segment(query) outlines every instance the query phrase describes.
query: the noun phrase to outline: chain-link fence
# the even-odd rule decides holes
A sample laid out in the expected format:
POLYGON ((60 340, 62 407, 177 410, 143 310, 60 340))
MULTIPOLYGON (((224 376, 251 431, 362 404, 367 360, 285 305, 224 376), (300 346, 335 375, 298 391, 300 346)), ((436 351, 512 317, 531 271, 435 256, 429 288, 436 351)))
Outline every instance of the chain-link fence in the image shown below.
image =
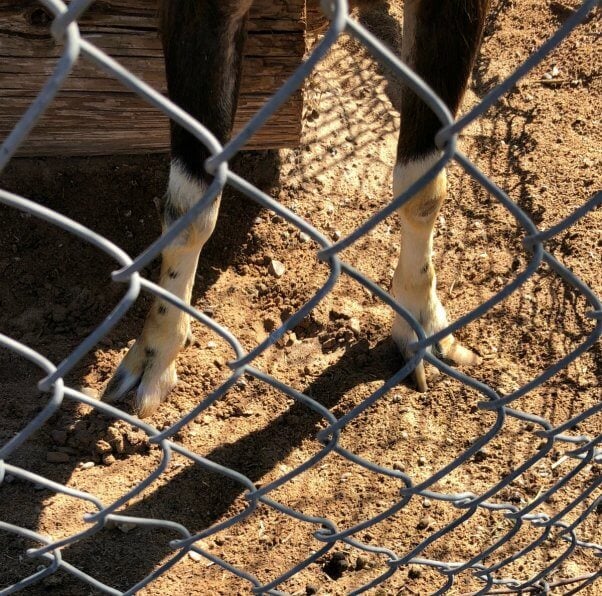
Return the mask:
POLYGON ((254 593, 281 594, 279 586, 336 547, 346 545, 383 558, 387 570, 352 592, 357 594, 382 585, 386 591, 386 580, 410 564, 437 571, 441 580, 431 588, 439 594, 449 590, 461 573, 468 571, 483 584, 479 593, 548 592, 553 586, 566 586, 571 594, 593 584, 602 574, 599 569, 581 576, 561 580, 550 578, 576 549, 602 556, 602 544, 580 539, 580 526, 591 516, 599 514, 601 476, 594 476, 581 493, 552 517, 541 512, 540 506, 587 466, 601 463, 600 436, 581 436, 567 432, 600 412, 599 403, 556 426, 543 418, 511 408, 511 404, 561 371, 596 342, 602 333, 602 305, 597 295, 545 249, 545 244, 602 204, 602 193, 598 193, 558 224, 542 232, 511 199, 456 148, 457 135, 503 96, 596 9, 599 0, 587 0, 567 18, 559 30, 464 117, 454 122, 439 98, 389 50, 349 16, 346 0, 330 0, 322 3, 331 25, 305 62, 235 138, 223 148, 204 127, 80 36, 77 20, 94 0, 74 0, 67 6, 59 0, 39 0, 55 15, 51 32, 65 48, 50 79, 0 149, 0 171, 4 168, 65 82, 77 59, 90 60, 196 136, 212 152, 206 168, 215 174, 214 182, 197 205, 156 242, 134 259, 110 241, 74 221, 22 197, 0 190, 0 202, 65 230, 110 256, 120 267, 112 274, 113 282, 127 285, 125 295, 108 317, 58 366, 26 345, 0 334, 0 346, 39 367, 45 376, 37 386, 47 397, 43 409, 0 449, 0 484, 14 478, 90 503, 97 511, 85 516, 88 529, 60 540, 52 540, 33 530, 1 520, 1 531, 39 543, 26 555, 41 562, 35 573, 2 590, 5 595, 33 585, 61 569, 104 593, 133 594, 163 574, 191 551, 250 583, 254 593), (344 31, 354 37, 401 81, 414 89, 442 120, 437 142, 444 155, 434 169, 352 233, 333 244, 312 225, 229 170, 228 163, 250 137, 300 86, 344 31), (341 260, 340 253, 393 213, 443 166, 453 160, 513 215, 524 231, 523 245, 530 255, 528 265, 498 293, 433 337, 426 337, 419 324, 378 285, 341 260), (318 258, 330 267, 328 279, 315 295, 267 338, 248 353, 230 331, 141 276, 141 272, 228 184, 262 206, 272 210, 321 246, 318 258), (228 379, 182 419, 161 432, 134 417, 66 386, 63 379, 119 322, 143 290, 181 308, 228 343, 235 354, 228 379), (361 403, 339 418, 309 395, 300 392, 253 366, 254 360, 296 326, 330 293, 341 276, 349 276, 409 322, 418 335, 413 358, 361 403), (429 346, 487 313, 532 277, 543 262, 588 302, 594 329, 579 345, 531 381, 503 397, 484 384, 451 367, 426 350, 429 346), (497 416, 492 428, 427 480, 417 484, 409 473, 376 465, 341 447, 340 432, 409 375, 421 358, 452 378, 483 395, 479 408, 497 416), (257 487, 247 476, 187 450, 173 438, 178 432, 228 392, 244 376, 273 387, 303 406, 314 411, 326 425, 316 436, 323 446, 317 454, 270 483, 257 487), (163 459, 155 471, 108 506, 96 497, 52 481, 11 463, 11 456, 58 411, 66 400, 89 406, 111 418, 120 419, 148 434, 150 442, 160 447, 163 459), (334 452, 352 464, 400 482, 399 496, 395 504, 376 516, 340 531, 330 519, 311 516, 273 499, 274 492, 334 452), (124 504, 145 490, 164 473, 174 453, 241 486, 247 504, 237 515, 196 534, 179 524, 167 520, 121 515, 124 504), (315 528, 314 536, 323 546, 267 583, 203 548, 201 541, 243 521, 261 504, 315 528), (169 543, 174 554, 125 592, 120 592, 63 559, 63 548, 96 535, 110 523, 128 523, 178 532, 180 538, 169 543), (439 492, 432 487, 488 445, 510 418, 530 424, 541 443, 537 451, 483 494, 439 492), (398 552, 359 540, 358 535, 405 508, 416 495, 453 506, 461 515, 405 552, 398 552), (492 512, 510 522, 507 529, 479 554, 461 562, 429 559, 423 555, 428 546, 482 511, 492 512), (567 446, 566 458, 575 466, 527 504, 519 506, 494 499, 518 477, 537 464, 561 443, 567 446), (504 575, 507 568, 552 538, 552 534, 567 547, 525 582, 504 575), (488 562, 527 525, 539 529, 540 535, 509 555, 488 562))

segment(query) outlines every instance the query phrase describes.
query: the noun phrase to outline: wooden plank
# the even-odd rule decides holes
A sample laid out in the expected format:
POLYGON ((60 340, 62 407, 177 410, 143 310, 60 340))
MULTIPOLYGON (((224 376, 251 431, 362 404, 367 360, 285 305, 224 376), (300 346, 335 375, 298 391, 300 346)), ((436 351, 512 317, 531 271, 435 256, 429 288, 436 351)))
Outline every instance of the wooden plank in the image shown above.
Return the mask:
MULTIPOLYGON (((144 103, 112 77, 106 75, 85 59, 80 59, 55 100, 21 149, 19 155, 89 155, 162 151, 168 149, 168 120, 161 112, 144 103)), ((43 9, 36 0, 3 0, 0 6, 0 141, 7 135, 52 73, 62 49, 50 36, 43 9)), ((234 129, 238 131, 292 73, 301 62, 305 49, 305 0, 256 0, 250 19, 239 105, 234 129)), ((157 0, 97 0, 78 21, 81 34, 163 94, 166 90, 162 52, 157 29, 157 0)), ((260 149, 298 145, 301 133, 302 93, 298 91, 248 143, 247 148, 260 149)))

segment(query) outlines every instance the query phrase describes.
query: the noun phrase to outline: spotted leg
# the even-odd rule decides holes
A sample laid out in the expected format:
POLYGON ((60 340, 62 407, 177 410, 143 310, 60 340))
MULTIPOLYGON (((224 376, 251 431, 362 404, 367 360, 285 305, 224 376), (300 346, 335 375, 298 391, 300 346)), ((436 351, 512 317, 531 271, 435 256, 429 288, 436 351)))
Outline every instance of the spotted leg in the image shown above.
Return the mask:
MULTIPOLYGON (((177 104, 210 129, 223 144, 230 136, 237 102, 247 14, 252 0, 163 0, 162 29, 169 97, 177 104)), ((190 336, 190 317, 171 304, 159 299, 151 307, 140 336, 126 355, 104 391, 104 400, 115 401, 137 385, 135 408, 140 418, 151 415, 177 383, 175 358, 190 336)), ((171 135, 172 159, 168 187, 162 206, 162 223, 164 230, 185 213, 202 197, 212 179, 204 170, 204 163, 209 156, 208 151, 194 136, 172 122, 171 135)), ((200 251, 214 229, 219 207, 219 197, 162 253, 160 285, 184 301, 190 302, 200 251)))

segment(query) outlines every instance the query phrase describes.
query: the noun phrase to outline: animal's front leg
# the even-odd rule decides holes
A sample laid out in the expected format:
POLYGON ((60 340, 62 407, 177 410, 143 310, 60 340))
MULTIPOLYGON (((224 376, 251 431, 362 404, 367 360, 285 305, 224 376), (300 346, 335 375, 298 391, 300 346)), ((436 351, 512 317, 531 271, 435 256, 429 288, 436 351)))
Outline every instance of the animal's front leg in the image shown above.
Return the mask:
MULTIPOLYGON (((474 62, 482 33, 489 0, 406 0, 404 7, 404 23, 402 49, 403 58, 430 86, 445 103, 454 116, 459 108, 474 62)), ((448 326, 446 314, 436 292, 436 278, 432 260, 433 229, 446 193, 446 173, 442 170, 438 176, 400 209, 401 229, 401 252, 393 283, 393 295, 422 325, 428 336, 448 326)), ((403 87, 402 93, 400 134, 394 180, 394 195, 398 196, 427 172, 437 161, 440 155, 435 146, 435 137, 442 125, 429 106, 408 87, 403 87)), ((442 340, 439 347, 443 356, 457 363, 475 363, 478 359, 473 353, 460 346, 451 335, 442 340)), ((416 335, 404 319, 397 317, 393 329, 393 336, 404 355, 409 356, 407 346, 416 339, 416 335)), ((424 392, 427 388, 424 366, 421 362, 416 371, 416 378, 419 389, 424 392)))
MULTIPOLYGON (((427 336, 436 333, 448 325, 446 313, 436 293, 436 275, 432 260, 432 253, 434 226, 440 209, 446 194, 446 170, 442 170, 437 177, 402 207, 400 211, 401 233, 401 250, 398 264, 393 279, 393 294, 397 301, 413 315, 423 327, 427 336)), ((438 159, 434 153, 431 157, 397 166, 394 175, 394 194, 398 196, 421 177, 438 159)), ((439 343, 439 351, 443 356, 457 364, 473 364, 478 362, 478 357, 458 343, 450 334, 439 343)), ((404 318, 397 316, 394 324, 392 334, 403 355, 409 358, 408 344, 416 340, 416 335, 404 318)), ((415 372, 418 389, 424 392, 427 388, 424 366, 421 361, 415 372)))
MULTIPOLYGON (((211 130, 223 145, 230 136, 237 104, 247 15, 253 0, 181 0, 177 2, 163 0, 162 5, 162 37, 165 54, 167 82, 170 99, 211 130)), ((177 381, 175 359, 190 334, 189 317, 173 306, 158 299, 152 307, 141 335, 127 354, 104 391, 104 399, 114 401, 138 384, 135 409, 140 417, 149 416, 165 398, 177 381)), ((187 130, 172 122, 171 131, 172 160, 169 183, 162 214, 164 230, 201 199, 212 178, 203 167, 209 155, 207 148, 187 130)), ((217 199, 179 238, 163 251, 160 285, 189 304, 200 251, 214 229, 219 203, 217 199)))
MULTIPOLYGON (((158 298, 150 310, 141 335, 126 355, 104 392, 104 400, 113 401, 137 385, 135 408, 140 417, 149 416, 161 403, 177 382, 175 360, 178 353, 191 335, 189 317, 176 307, 158 298)), ((160 285, 186 303, 190 302, 200 251, 214 229, 220 200, 216 200, 202 215, 169 246, 162 253, 160 285)), ((171 166, 170 182, 163 209, 163 227, 167 229, 173 220, 187 211, 203 195, 204 185, 196 180, 175 161, 171 166)))

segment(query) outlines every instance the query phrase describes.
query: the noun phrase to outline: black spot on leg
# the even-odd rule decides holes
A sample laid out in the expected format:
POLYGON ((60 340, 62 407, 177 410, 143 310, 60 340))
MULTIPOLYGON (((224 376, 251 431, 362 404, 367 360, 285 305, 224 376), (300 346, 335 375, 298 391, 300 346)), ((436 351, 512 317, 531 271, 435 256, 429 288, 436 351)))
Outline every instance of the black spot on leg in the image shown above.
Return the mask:
POLYGON ((170 268, 168 268, 168 272, 167 273, 169 278, 171 279, 175 279, 179 276, 179 272, 174 270, 170 268))
POLYGON ((165 305, 161 304, 158 307, 158 314, 163 315, 165 315, 167 312, 167 308, 165 305))
POLYGON ((145 348, 145 356, 150 359, 154 358, 156 354, 156 351, 152 348, 145 348))
POLYGON ((427 274, 429 270, 430 266, 429 262, 425 263, 421 269, 421 273, 423 274, 427 274))
POLYGON ((164 200, 162 207, 162 217, 163 223, 166 228, 170 226, 174 222, 180 218, 185 213, 181 210, 174 206, 168 195, 164 200))

